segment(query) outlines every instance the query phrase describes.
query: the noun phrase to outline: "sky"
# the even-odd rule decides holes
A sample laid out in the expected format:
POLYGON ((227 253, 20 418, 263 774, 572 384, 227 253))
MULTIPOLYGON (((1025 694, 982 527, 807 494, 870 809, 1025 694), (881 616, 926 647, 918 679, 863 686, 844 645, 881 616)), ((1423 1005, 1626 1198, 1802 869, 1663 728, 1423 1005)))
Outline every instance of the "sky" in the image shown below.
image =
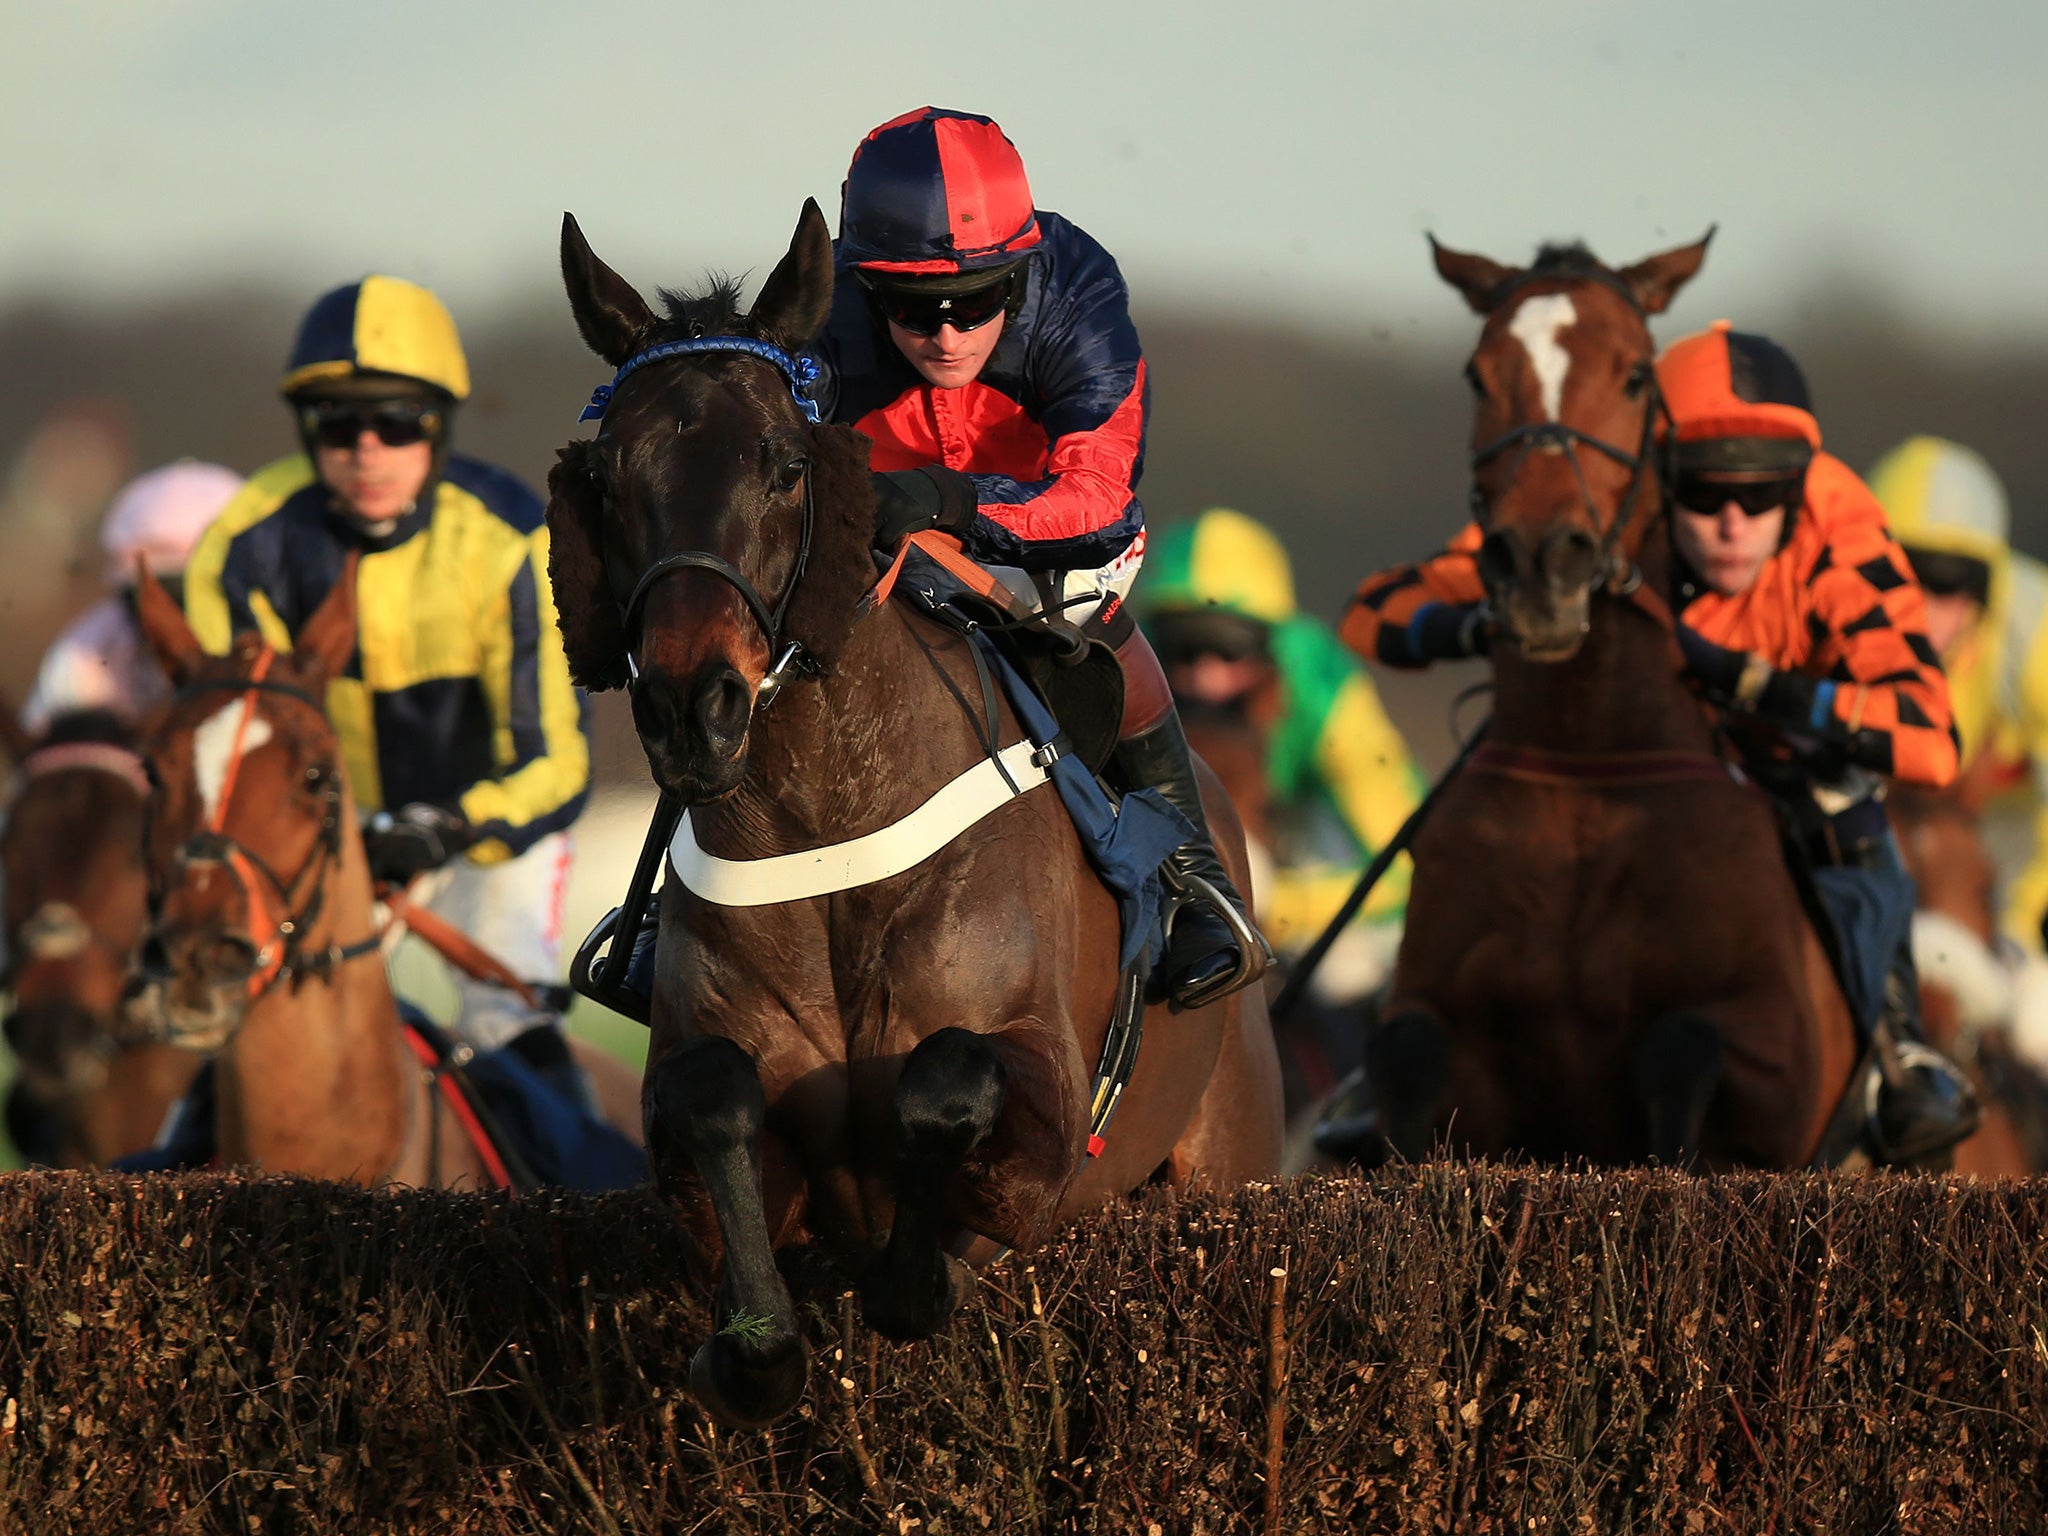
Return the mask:
POLYGON ((1358 336, 1460 323, 1459 301, 1432 276, 1423 235, 1519 262, 1545 237, 1581 236, 1617 265, 1720 226, 1705 273, 1673 314, 1683 324, 1727 314, 1761 325, 1842 284, 1895 299, 1929 324, 1981 334, 2048 333, 2048 205, 2034 156, 2048 136, 2048 4, 1875 0, 1432 0, 1428 4, 1074 0, 826 3, 508 0, 68 0, 0 0, 0 309, 55 298, 83 305, 250 284, 310 295, 375 268, 428 282, 463 313, 552 292, 559 215, 573 209, 598 253, 642 287, 692 281, 709 268, 766 273, 809 194, 832 215, 850 149, 872 125, 926 102, 992 114, 1023 151, 1039 204, 1079 221, 1118 255, 1141 301, 1229 305, 1358 336))

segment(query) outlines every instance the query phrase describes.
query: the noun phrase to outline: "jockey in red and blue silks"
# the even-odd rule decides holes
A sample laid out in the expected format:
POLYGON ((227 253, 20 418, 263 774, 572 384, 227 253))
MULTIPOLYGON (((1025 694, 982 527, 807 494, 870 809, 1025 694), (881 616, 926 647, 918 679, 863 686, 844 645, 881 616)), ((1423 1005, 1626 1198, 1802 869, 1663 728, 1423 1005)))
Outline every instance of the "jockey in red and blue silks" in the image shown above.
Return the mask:
MULTIPOLYGON (((1020 156, 989 118, 926 107, 881 125, 857 147, 844 184, 833 312, 812 354, 822 373, 811 392, 829 419, 854 426, 873 439, 878 547, 892 552, 907 533, 934 527, 959 535, 968 551, 1020 594, 1071 619, 1112 647, 1124 671, 1127 698, 1113 768, 1126 789, 1156 788, 1194 823, 1197 834, 1173 856, 1173 873, 1205 882, 1242 915, 1245 904, 1214 854, 1191 760, 1162 670, 1126 604, 1144 554, 1143 512, 1135 490, 1143 465, 1149 383, 1124 281, 1110 253, 1073 223, 1035 207, 1020 156)), ((1260 940, 1248 956, 1234 926, 1206 901, 1190 902, 1176 919, 1160 977, 1176 1006, 1198 1006, 1254 979, 1271 959, 1260 940)))

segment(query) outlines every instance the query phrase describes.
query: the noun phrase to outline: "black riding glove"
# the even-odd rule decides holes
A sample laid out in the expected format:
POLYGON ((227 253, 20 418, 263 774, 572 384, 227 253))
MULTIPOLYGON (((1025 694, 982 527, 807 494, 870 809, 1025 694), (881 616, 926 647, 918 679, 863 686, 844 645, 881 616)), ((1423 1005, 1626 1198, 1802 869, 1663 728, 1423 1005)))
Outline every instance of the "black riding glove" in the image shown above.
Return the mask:
POLYGON ((1872 732, 1850 733, 1833 714, 1834 682, 1771 666, 1762 656, 1722 647, 1680 621, 1675 630, 1687 673, 1705 699, 1724 709, 1744 713, 1792 734, 1792 745, 1845 753, 1850 761, 1889 771, 1889 753, 1872 732))
POLYGON ((1484 603, 1452 604, 1432 601, 1421 608, 1404 628, 1384 636, 1381 645, 1382 658, 1394 665, 1419 666, 1438 661, 1465 659, 1490 652, 1492 633, 1492 614, 1484 603))
POLYGON ((874 545, 892 554, 907 534, 934 528, 964 537, 978 515, 975 485, 969 475, 938 465, 928 465, 915 470, 878 472, 871 475, 876 502, 874 545))
POLYGON ((424 801, 406 804, 394 813, 380 812, 371 817, 364 829, 365 851, 373 880, 403 886, 422 873, 435 869, 466 850, 477 840, 473 829, 460 812, 424 801))

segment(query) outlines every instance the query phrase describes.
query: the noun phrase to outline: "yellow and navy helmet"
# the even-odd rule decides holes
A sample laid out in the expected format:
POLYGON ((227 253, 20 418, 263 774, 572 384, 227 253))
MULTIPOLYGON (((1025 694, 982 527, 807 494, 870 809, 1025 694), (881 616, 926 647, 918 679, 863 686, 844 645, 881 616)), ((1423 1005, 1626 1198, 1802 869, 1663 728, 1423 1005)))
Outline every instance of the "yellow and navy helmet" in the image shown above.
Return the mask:
POLYGON ((367 376, 395 377, 420 383, 458 402, 470 394, 469 371, 454 321, 441 301, 430 290, 399 278, 374 274, 325 294, 313 305, 302 322, 281 387, 287 397, 367 376))
POLYGON ((1218 609, 1267 625, 1280 624, 1296 615, 1296 601, 1290 562, 1278 538, 1262 524, 1237 511, 1216 507, 1187 522, 1172 525, 1148 537, 1144 605, 1148 614, 1218 609))

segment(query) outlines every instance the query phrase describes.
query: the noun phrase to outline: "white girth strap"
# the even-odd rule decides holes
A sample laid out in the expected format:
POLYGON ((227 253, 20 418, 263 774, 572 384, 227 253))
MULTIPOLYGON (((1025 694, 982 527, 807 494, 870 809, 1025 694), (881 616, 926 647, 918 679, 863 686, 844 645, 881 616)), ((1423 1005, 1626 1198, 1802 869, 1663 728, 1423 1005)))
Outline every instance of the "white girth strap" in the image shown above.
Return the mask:
POLYGON ((1048 781, 1048 770, 1033 759, 1038 750, 1028 739, 1001 750, 998 761, 985 758, 944 786, 906 817, 873 833, 822 848, 752 860, 724 860, 702 850, 685 811, 669 849, 671 869, 687 890, 716 905, 739 907, 764 906, 834 893, 892 877, 918 865, 998 807, 1048 781))

